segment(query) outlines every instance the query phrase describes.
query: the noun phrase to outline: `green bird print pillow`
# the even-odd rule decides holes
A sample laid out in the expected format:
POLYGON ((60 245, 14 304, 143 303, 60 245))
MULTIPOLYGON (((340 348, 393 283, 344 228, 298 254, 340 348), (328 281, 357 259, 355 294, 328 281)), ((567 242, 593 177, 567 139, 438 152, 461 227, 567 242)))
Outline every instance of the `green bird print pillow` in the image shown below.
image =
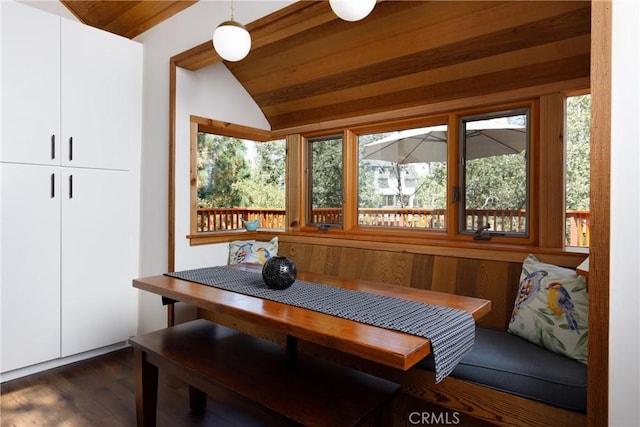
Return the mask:
POLYGON ((574 270, 540 262, 532 254, 524 260, 518 291, 514 305, 508 331, 552 351, 566 356, 587 364, 588 329, 588 297, 585 278, 577 275, 574 270))

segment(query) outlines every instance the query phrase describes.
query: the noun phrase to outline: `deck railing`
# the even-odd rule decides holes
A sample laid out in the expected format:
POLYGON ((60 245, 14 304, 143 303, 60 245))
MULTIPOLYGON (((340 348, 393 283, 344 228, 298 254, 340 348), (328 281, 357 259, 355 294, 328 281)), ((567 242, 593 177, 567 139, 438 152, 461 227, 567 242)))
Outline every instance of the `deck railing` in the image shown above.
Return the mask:
MULTIPOLYGON (((284 229, 286 218, 285 209, 267 208, 200 208, 197 214, 198 232, 240 230, 244 228, 242 219, 249 221, 260 219, 260 228, 275 229, 284 229)), ((360 208, 358 214, 358 224, 365 226, 402 227, 434 229, 445 229, 445 221, 446 211, 441 209, 387 208, 360 208)), ((471 230, 477 229, 481 219, 483 225, 490 224, 490 231, 503 232, 520 232, 526 227, 525 212, 521 210, 467 210, 467 227, 471 230)), ((579 210, 566 211, 566 246, 589 246, 590 236, 589 211, 579 210)), ((314 209, 312 222, 324 224, 342 224, 342 210, 335 208, 314 209)))

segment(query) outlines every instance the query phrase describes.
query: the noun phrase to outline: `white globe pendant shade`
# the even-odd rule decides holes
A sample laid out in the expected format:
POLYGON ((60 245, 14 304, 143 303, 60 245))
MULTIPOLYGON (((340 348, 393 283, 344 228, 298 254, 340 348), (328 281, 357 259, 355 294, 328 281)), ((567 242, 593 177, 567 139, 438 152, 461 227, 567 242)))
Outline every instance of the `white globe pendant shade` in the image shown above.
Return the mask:
POLYGON ((222 23, 216 28, 213 34, 213 44, 216 51, 224 60, 235 62, 241 60, 246 57, 250 50, 251 46, 251 38, 249 33, 244 26, 235 21, 231 20, 222 23))
POLYGON ((330 5, 335 14, 342 19, 346 21, 357 21, 362 19, 369 15, 373 9, 376 3, 376 0, 330 0, 330 5))

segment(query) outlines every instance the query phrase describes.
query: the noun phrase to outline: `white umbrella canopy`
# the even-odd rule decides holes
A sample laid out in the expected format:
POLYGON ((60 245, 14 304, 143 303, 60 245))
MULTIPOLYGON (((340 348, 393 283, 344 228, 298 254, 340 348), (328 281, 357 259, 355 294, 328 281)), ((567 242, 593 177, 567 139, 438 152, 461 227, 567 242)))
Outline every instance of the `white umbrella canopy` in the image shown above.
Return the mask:
MULTIPOLYGON (((401 164, 437 162, 447 162, 447 125, 436 126, 406 130, 366 145, 361 160, 382 161, 401 164)), ((466 131, 466 152, 464 157, 468 160, 499 155, 514 154, 521 153, 527 146, 527 131, 525 125, 517 125, 488 120, 467 122, 466 131)))

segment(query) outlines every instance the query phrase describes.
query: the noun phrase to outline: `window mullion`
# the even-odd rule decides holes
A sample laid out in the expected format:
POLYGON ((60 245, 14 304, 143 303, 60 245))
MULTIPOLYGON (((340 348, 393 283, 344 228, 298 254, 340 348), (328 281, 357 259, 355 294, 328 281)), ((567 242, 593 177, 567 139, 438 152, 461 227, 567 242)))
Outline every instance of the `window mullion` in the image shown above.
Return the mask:
POLYGON ((449 131, 448 136, 448 163, 447 178, 448 182, 447 189, 447 198, 448 204, 445 223, 448 237, 453 238, 458 235, 458 220, 460 213, 461 198, 460 194, 463 190, 460 180, 460 155, 459 122, 458 117, 454 114, 449 115, 448 127, 449 131), (454 197, 457 190, 457 199, 454 197))
POLYGON ((343 151, 343 183, 344 187, 343 214, 343 230, 349 230, 358 225, 358 146, 357 135, 347 129, 344 134, 343 151))

